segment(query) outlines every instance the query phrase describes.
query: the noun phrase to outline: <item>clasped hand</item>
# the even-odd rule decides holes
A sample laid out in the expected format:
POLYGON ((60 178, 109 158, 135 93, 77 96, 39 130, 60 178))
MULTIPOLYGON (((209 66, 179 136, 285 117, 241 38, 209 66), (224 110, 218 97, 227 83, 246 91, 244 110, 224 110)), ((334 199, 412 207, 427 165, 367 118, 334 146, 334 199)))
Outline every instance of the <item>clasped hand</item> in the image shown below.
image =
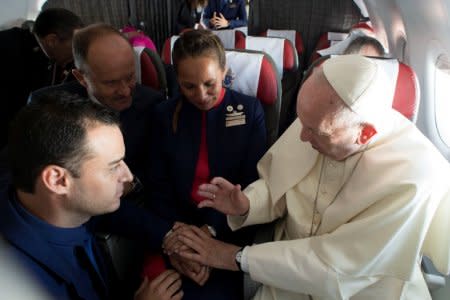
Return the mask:
POLYGON ((192 280, 201 286, 205 284, 209 278, 211 270, 211 268, 198 262, 186 258, 179 255, 180 252, 185 252, 194 253, 193 249, 183 243, 178 237, 179 233, 191 230, 195 228, 205 231, 205 234, 210 234, 205 224, 201 229, 195 226, 192 226, 177 222, 173 227, 170 234, 166 236, 163 245, 164 251, 169 257, 172 266, 179 272, 192 280))
POLYGON ((224 17, 222 13, 216 14, 218 13, 214 12, 212 17, 210 20, 210 24, 216 29, 220 29, 227 28, 229 25, 229 21, 224 17))
MULTIPOLYGON (((173 232, 165 239, 164 246, 166 254, 168 254, 174 267, 180 272, 184 274, 200 284, 204 284, 209 276, 209 270, 206 266, 210 267, 233 270, 238 270, 234 260, 234 256, 240 247, 222 242, 212 237, 206 226, 199 228, 195 226, 177 223, 172 230, 173 232), (202 270, 206 267, 207 268, 203 273, 202 270)), ((241 190, 240 185, 235 185, 220 177, 215 177, 210 183, 200 185, 198 194, 205 198, 198 206, 199 208, 206 207, 211 207, 225 214, 238 216, 248 214, 249 206, 249 200, 241 190)))

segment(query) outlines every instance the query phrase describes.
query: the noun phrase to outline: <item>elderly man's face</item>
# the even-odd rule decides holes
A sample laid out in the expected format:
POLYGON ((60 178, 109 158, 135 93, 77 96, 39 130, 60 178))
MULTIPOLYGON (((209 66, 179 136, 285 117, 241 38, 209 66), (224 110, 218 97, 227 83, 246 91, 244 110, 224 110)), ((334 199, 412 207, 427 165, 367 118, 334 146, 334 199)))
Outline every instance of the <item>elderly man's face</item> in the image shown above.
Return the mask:
POLYGON ((332 88, 327 82, 317 80, 317 76, 312 75, 304 84, 299 93, 297 101, 297 114, 302 126, 300 134, 300 139, 305 142, 309 142, 314 149, 323 154, 335 160, 341 161, 360 150, 361 146, 358 141, 361 130, 360 126, 356 125, 350 126, 341 122, 336 122, 335 118, 337 106, 335 104, 337 95, 332 88))
POLYGON ((79 71, 77 78, 80 82, 87 90, 90 97, 95 97, 99 102, 116 111, 123 111, 131 106, 133 93, 136 83, 134 54, 132 49, 125 39, 114 35, 110 35, 98 39, 93 42, 89 48, 85 69, 84 71, 79 71))

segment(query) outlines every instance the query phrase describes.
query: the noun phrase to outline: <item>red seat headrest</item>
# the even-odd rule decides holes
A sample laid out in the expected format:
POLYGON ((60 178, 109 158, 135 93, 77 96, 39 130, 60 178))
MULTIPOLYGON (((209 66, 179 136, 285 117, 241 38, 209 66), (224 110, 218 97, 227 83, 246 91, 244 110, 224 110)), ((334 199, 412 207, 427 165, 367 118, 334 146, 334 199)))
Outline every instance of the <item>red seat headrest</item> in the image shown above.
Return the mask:
POLYGON ((399 63, 399 68, 398 73, 395 93, 393 103, 393 108, 400 112, 407 118, 415 123, 417 110, 420 99, 420 90, 417 77, 413 69, 410 67, 402 63, 399 63))
MULTIPOLYGON (((303 40, 300 33, 296 31, 294 31, 295 33, 295 39, 290 41, 294 44, 298 57, 301 57, 304 53, 304 45, 303 40)), ((281 30, 271 31, 273 32, 277 32, 280 34, 276 34, 268 35, 268 31, 270 30, 267 30, 263 32, 259 35, 266 37, 283 37, 284 34, 285 36, 285 32, 289 32, 294 30, 281 30)))

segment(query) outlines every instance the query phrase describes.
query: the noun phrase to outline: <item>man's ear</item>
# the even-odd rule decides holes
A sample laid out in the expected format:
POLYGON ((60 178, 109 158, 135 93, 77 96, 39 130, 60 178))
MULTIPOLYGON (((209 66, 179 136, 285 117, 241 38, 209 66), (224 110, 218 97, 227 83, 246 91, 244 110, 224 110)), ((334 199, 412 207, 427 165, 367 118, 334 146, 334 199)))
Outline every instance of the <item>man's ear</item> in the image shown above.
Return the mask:
POLYGON ((67 169, 54 165, 47 165, 42 171, 40 177, 42 181, 44 186, 49 190, 57 194, 62 195, 67 194, 69 190, 71 177, 67 169))
POLYGON ((87 84, 85 79, 85 75, 78 69, 72 69, 72 73, 74 76, 83 87, 87 88, 87 84))
POLYGON ((57 35, 54 33, 49 33, 51 34, 47 34, 44 38, 43 36, 42 40, 45 44, 46 48, 55 49, 55 48, 57 45, 59 39, 57 35))
POLYGON ((358 144, 363 145, 367 144, 370 140, 371 138, 377 134, 377 132, 375 128, 372 124, 366 123, 365 122, 362 126, 361 132, 360 132, 358 140, 358 144))

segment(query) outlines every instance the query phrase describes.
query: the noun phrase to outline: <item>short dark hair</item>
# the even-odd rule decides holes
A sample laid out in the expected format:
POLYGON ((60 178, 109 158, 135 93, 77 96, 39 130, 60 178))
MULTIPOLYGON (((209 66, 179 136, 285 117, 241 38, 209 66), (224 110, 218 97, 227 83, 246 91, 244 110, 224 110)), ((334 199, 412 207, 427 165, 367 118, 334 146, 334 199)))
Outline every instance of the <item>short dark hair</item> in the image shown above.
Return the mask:
POLYGON ((374 48, 378 54, 380 56, 384 56, 385 52, 384 48, 380 42, 376 39, 368 36, 360 36, 351 41, 345 50, 343 54, 358 54, 361 50, 362 48, 366 46, 370 46, 374 48))
POLYGON ((94 41, 101 37, 108 35, 113 35, 118 36, 122 38, 129 44, 131 49, 131 45, 125 36, 119 31, 110 25, 102 23, 97 23, 85 27, 77 31, 73 38, 72 45, 72 50, 74 58, 74 63, 77 69, 83 70, 87 59, 89 48, 94 41))
POLYGON ((56 34, 59 38, 64 40, 72 38, 74 30, 83 27, 83 23, 81 19, 77 15, 70 11, 66 9, 60 8, 50 8, 41 12, 38 16, 33 26, 33 33, 41 38, 46 36, 52 33, 56 34))
POLYGON ((52 164, 60 166, 66 169, 75 177, 79 176, 80 167, 83 162, 91 153, 86 144, 86 132, 89 127, 101 124, 113 126, 119 126, 118 114, 90 100, 64 92, 54 92, 42 95, 39 102, 34 102, 22 108, 12 123, 9 134, 8 149, 8 159, 15 187, 26 192, 33 193, 35 188, 36 179, 45 167, 52 164))
POLYGON ((226 58, 224 46, 219 38, 209 30, 192 30, 182 33, 175 43, 172 54, 175 71, 177 71, 178 64, 183 58, 189 57, 212 56, 216 58, 219 65, 222 70, 225 70, 226 64, 226 58))

